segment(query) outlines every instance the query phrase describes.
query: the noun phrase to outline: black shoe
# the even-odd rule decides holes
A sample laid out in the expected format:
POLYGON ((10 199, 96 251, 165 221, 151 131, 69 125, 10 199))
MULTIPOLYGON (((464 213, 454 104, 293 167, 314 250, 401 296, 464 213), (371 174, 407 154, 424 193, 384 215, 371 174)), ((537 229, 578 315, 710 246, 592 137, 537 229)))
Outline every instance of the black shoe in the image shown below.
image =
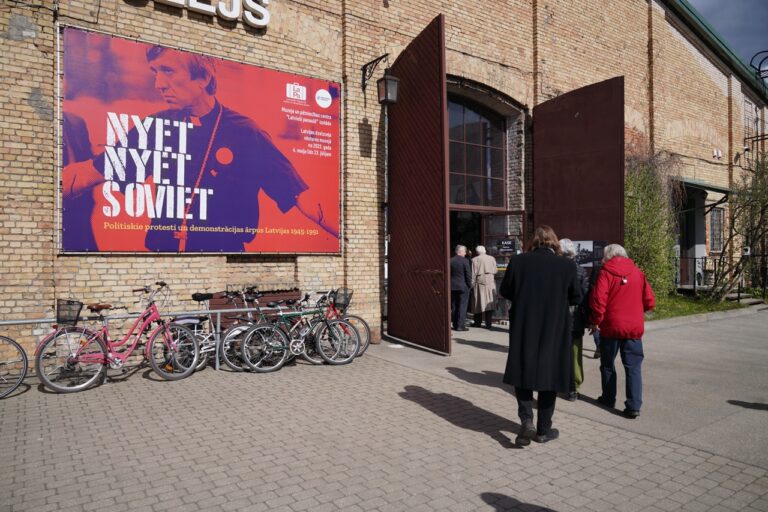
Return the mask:
POLYGON ((524 422, 521 428, 520 432, 517 436, 515 440, 516 445, 521 446, 528 446, 533 438, 536 437, 537 432, 535 427, 532 422, 524 422))
POLYGON ((556 439, 559 437, 559 433, 558 429, 552 428, 545 434, 536 434, 535 441, 539 443, 545 443, 556 439))
POLYGON ((614 408, 615 406, 615 401, 610 402, 601 395, 597 399, 598 402, 605 407, 610 408, 614 408))
POLYGON ((638 418, 640 414, 640 410, 624 409, 623 413, 625 417, 630 419, 634 419, 638 418))
POLYGON ((578 399, 579 395, 578 392, 574 391, 570 392, 566 395, 566 400, 573 402, 574 402, 578 399))
POLYGON ((461 327, 454 330, 458 331, 468 331, 470 330, 466 327, 461 327))

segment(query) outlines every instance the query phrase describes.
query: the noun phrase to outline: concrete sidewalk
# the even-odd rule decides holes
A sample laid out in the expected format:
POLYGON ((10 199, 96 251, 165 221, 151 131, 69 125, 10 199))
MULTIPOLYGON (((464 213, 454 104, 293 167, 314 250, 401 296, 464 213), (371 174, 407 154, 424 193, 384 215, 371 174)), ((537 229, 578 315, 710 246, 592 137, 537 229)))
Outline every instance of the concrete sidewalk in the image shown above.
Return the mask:
MULTIPOLYGON (((644 341, 645 360, 643 365, 644 403, 641 418, 632 422, 619 414, 624 400, 624 376, 620 358, 616 359, 618 377, 617 410, 605 410, 595 400, 601 394, 599 360, 584 357, 585 381, 581 390, 581 399, 575 403, 558 400, 556 409, 642 434, 673 441, 768 468, 768 309, 764 306, 697 316, 682 324, 682 317, 648 323, 644 341)), ((501 382, 507 357, 508 333, 506 327, 495 327, 492 331, 481 328, 470 328, 470 332, 454 333, 453 356, 445 357, 410 348, 404 350, 396 343, 382 343, 373 353, 382 358, 436 375, 494 389, 511 396, 512 390, 501 382)), ((591 336, 584 337, 584 352, 589 356, 595 351, 591 336)), ((516 418, 516 407, 510 410, 516 418)))
MULTIPOLYGON (((40 390, 33 379, 20 393, 1 402, 0 475, 0 511, 268 510, 283 511, 460 511, 481 510, 632 511, 703 510, 768 511, 768 475, 764 432, 754 432, 750 424, 765 430, 768 398, 766 379, 768 313, 761 313, 709 324, 652 331, 646 339, 646 402, 641 419, 630 421, 583 401, 572 404, 559 400, 555 420, 561 439, 520 449, 512 443, 519 427, 514 397, 498 383, 506 355, 506 330, 490 333, 474 328, 456 342, 455 355, 447 358, 383 342, 350 365, 337 367, 296 364, 269 375, 246 375, 208 369, 180 382, 160 382, 145 368, 104 386, 73 395, 55 395, 40 390), (719 430, 726 433, 713 444, 706 441, 719 430), (746 448, 727 446, 735 435, 746 448), (690 419, 686 407, 697 409, 690 419)), ((587 386, 597 386, 596 361, 589 368, 587 386)), ((596 397, 592 387, 584 393, 596 397)))

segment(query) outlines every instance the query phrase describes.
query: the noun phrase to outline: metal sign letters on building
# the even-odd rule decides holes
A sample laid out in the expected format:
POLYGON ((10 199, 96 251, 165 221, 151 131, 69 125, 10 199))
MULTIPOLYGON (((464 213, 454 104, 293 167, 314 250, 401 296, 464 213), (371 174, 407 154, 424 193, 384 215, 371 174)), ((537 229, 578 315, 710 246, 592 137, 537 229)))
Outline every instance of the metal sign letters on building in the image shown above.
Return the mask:
POLYGON ((241 18, 245 24, 258 29, 266 27, 270 20, 270 14, 267 8, 270 0, 155 0, 155 4, 163 4, 181 8, 185 8, 191 11, 210 16, 216 16, 228 21, 236 21, 241 18))

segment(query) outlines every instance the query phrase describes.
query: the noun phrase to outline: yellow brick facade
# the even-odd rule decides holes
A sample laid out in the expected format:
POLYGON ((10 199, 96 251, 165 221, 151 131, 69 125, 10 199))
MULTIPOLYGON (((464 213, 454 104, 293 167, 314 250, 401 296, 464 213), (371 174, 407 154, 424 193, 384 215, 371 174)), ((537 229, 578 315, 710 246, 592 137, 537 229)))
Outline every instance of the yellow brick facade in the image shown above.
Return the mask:
MULTIPOLYGON (((59 103, 55 14, 47 1, 30 6, 10 0, 0 8, 0 36, 4 39, 0 60, 0 279, 0 319, 51 317, 55 297, 132 303, 131 288, 162 278, 170 283, 180 306, 195 307, 187 298, 192 291, 223 290, 227 285, 253 283, 265 288, 347 286, 356 290, 352 309, 369 319, 376 338, 380 336, 383 295, 383 116, 376 99, 375 76, 364 94, 360 86, 360 66, 383 53, 390 53, 390 63, 437 14, 445 14, 447 73, 470 79, 502 92, 528 108, 568 91, 624 74, 627 153, 652 149, 680 154, 685 176, 727 188, 743 135, 743 95, 748 94, 759 108, 762 131, 766 125, 765 97, 749 89, 658 0, 618 0, 609 4, 584 0, 523 0, 474 2, 350 0, 274 0, 268 4, 271 18, 267 29, 259 30, 155 2, 119 0, 60 0, 57 22, 142 41, 177 47, 258 66, 342 82, 342 254, 333 256, 237 256, 61 255, 57 249, 57 124, 59 103), (722 158, 712 157, 715 149, 722 150, 722 158)), ((35 342, 16 329, 28 350, 35 342)))

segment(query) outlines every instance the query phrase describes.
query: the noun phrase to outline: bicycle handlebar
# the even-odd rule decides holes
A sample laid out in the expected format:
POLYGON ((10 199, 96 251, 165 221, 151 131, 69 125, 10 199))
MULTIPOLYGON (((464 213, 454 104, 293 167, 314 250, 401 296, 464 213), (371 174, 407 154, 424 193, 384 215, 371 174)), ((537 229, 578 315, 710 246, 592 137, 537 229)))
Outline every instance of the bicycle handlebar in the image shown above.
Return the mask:
MULTIPOLYGON (((131 291, 135 292, 140 292, 149 293, 151 290, 150 285, 146 285, 140 288, 136 288, 131 291)), ((162 288, 167 287, 167 283, 163 281, 158 281, 154 283, 154 284, 160 288, 162 288)))

